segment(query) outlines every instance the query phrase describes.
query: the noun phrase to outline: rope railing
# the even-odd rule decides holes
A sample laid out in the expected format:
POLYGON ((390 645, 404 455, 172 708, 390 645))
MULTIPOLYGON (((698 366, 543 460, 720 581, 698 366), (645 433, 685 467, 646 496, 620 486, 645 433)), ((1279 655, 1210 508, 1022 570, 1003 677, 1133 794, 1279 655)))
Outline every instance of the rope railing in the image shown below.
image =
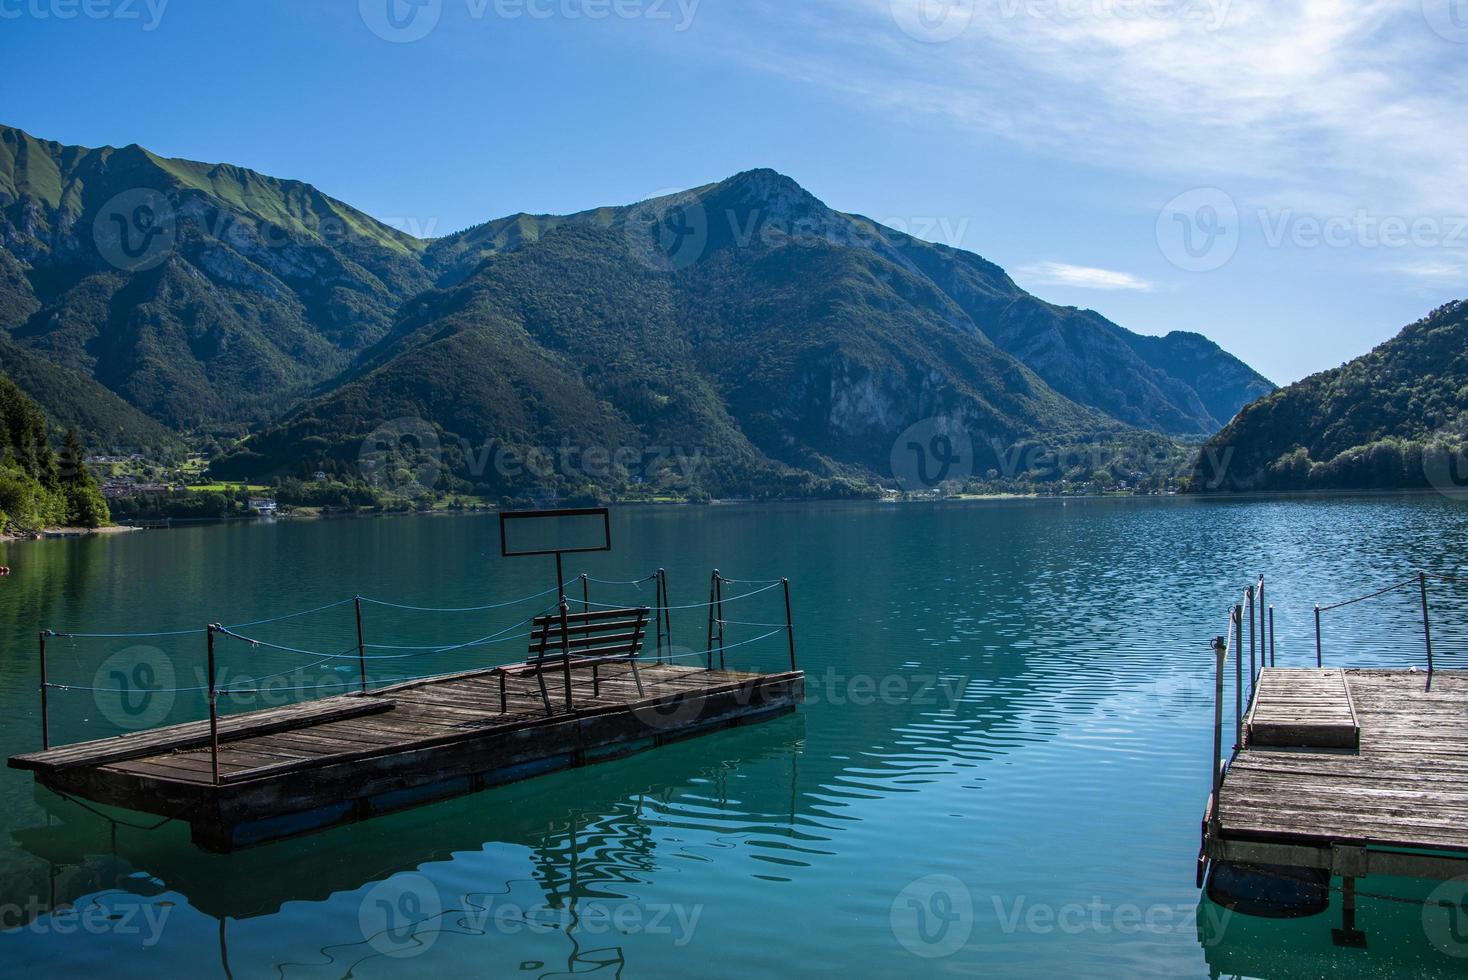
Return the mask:
POLYGON ((1456 585, 1458 577, 1454 575, 1421 571, 1411 578, 1365 595, 1323 606, 1317 604, 1314 609, 1317 667, 1323 667, 1324 658, 1322 617, 1326 613, 1397 593, 1416 586, 1419 593, 1423 636, 1427 661, 1427 687, 1430 691, 1436 668, 1432 637, 1428 583, 1433 580, 1456 585))
MULTIPOLYGON (((55 683, 48 676, 48 641, 56 639, 89 640, 137 640, 207 636, 207 685, 148 689, 154 694, 204 694, 208 703, 212 766, 216 783, 219 779, 219 699, 269 692, 280 694, 318 692, 331 687, 358 688, 363 696, 371 691, 367 667, 372 662, 404 662, 533 639, 534 632, 524 628, 559 608, 565 615, 566 591, 578 581, 582 587, 582 603, 587 612, 624 607, 590 600, 590 584, 611 587, 637 587, 654 582, 657 587, 656 605, 643 607, 655 613, 657 663, 704 658, 712 671, 716 630, 721 670, 728 652, 757 644, 787 632, 792 672, 796 667, 789 580, 728 580, 715 571, 709 602, 674 605, 669 596, 666 571, 660 569, 644 578, 624 581, 605 580, 583 574, 556 587, 507 601, 464 607, 430 607, 391 602, 358 595, 293 612, 230 626, 217 624, 195 629, 140 632, 89 633, 43 630, 39 632, 42 748, 51 749, 49 691, 124 695, 123 689, 55 683), (510 608, 558 594, 561 601, 513 624, 466 642, 416 645, 371 643, 366 640, 363 605, 417 613, 453 614, 485 612, 510 608), (355 607, 356 644, 338 653, 264 639, 243 631, 295 621, 350 605, 355 607), (309 660, 309 664, 221 685, 217 660, 220 637, 252 648, 309 660), (705 651, 676 654, 672 642, 671 615, 674 611, 709 609, 709 642, 705 651), (786 618, 785 624, 725 619, 722 604, 749 599, 783 587, 786 618), (358 663, 360 678, 332 677, 315 684, 264 688, 263 683, 344 661, 358 663), (762 635, 732 643, 725 642, 724 627, 767 629, 762 635), (726 598, 722 593, 722 585, 738 583, 750 590, 726 598)), ((454 673, 395 678, 393 684, 429 682, 454 673)))

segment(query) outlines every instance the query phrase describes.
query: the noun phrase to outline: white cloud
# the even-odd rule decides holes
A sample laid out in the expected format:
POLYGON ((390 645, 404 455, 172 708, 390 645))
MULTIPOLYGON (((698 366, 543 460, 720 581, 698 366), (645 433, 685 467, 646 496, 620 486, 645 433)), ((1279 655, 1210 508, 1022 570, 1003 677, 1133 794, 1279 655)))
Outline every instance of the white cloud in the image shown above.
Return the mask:
POLYGON ((1048 261, 1041 261, 1023 267, 1016 271, 1016 279, 1021 281, 1028 287, 1067 287, 1098 290, 1151 291, 1154 287, 1152 283, 1128 273, 1048 261))
POLYGON ((804 0, 747 0, 760 25, 758 41, 722 46, 759 66, 901 115, 927 114, 981 138, 995 135, 1071 159, 1159 177, 1177 190, 1221 182, 1243 203, 1289 203, 1320 213, 1350 213, 1359 209, 1412 216, 1463 213, 1462 187, 1468 186, 1468 71, 1468 48, 1434 32, 1423 9, 1465 0, 804 0), (944 24, 939 38, 949 35, 956 16, 964 29, 952 39, 930 44, 911 36, 911 24, 944 24))

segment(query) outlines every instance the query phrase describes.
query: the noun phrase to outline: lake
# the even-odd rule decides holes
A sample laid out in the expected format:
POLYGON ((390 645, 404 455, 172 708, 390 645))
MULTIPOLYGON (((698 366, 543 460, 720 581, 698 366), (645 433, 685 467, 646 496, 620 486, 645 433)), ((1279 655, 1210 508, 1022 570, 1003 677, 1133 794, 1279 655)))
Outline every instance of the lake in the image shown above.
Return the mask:
MULTIPOLYGON (((567 563, 595 577, 592 600, 652 604, 652 586, 609 585, 667 568, 674 606, 704 603, 712 569, 739 581, 791 578, 800 666, 808 672, 809 703, 793 716, 229 856, 198 852, 185 826, 38 793, 28 773, 0 773, 0 974, 140 977, 660 976, 1206 976, 1220 972, 1273 977, 1452 975, 1468 961, 1426 938, 1421 884, 1368 879, 1360 917, 1372 948, 1345 952, 1329 945, 1336 913, 1292 922, 1245 919, 1201 901, 1193 880, 1212 738, 1212 637, 1225 631, 1227 607, 1260 572, 1277 607, 1279 665, 1314 664, 1313 604, 1362 594, 1417 572, 1455 573, 1468 545, 1468 507, 1438 497, 1242 501, 1166 499, 622 509, 614 513, 614 552, 567 563)), ((39 749, 37 631, 127 634, 250 623, 362 595, 406 606, 468 608, 545 591, 555 577, 549 559, 501 559, 492 515, 213 526, 92 539, 0 544, 13 576, 0 582, 0 753, 39 749)), ((147 722, 202 718, 203 636, 52 639, 51 680, 85 690, 124 677, 132 692, 55 691, 50 726, 58 743, 114 734, 147 722)), ((1415 593, 1332 612, 1325 631, 1327 663, 1403 668, 1424 663, 1415 593)), ((531 614, 531 605, 445 614, 369 605, 364 629, 379 647, 444 645, 488 636, 531 614)), ((274 683, 262 700, 331 692, 357 665, 235 643, 221 649, 222 676, 241 687, 274 683)), ((351 604, 248 629, 259 640, 322 655, 355 649, 351 604)), ((1468 668, 1468 586, 1434 586, 1435 638, 1440 665, 1468 668)), ((504 646, 373 661, 374 682, 512 661, 516 649, 504 646)), ((784 615, 777 590, 730 602, 729 644, 759 636, 784 615)), ((789 655, 782 636, 730 650, 730 666, 776 670, 789 655)), ((683 652, 704 650, 705 611, 674 612, 673 641, 683 652)))

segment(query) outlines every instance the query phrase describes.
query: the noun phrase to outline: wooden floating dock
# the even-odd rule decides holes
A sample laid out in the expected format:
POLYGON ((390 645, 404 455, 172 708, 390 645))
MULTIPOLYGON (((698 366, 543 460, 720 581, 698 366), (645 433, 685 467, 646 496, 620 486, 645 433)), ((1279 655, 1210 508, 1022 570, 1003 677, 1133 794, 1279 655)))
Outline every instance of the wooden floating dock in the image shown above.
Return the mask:
POLYGON ((188 821, 195 842, 209 851, 224 852, 571 767, 608 760, 727 727, 755 722, 793 711, 804 699, 804 672, 761 674, 652 663, 621 662, 577 665, 569 673, 577 691, 573 703, 552 697, 549 713, 541 676, 508 674, 501 668, 418 682, 291 707, 221 718, 218 723, 217 775, 210 723, 194 723, 13 757, 10 767, 33 771, 39 783, 55 791, 109 805, 188 821))
POLYGON ((1346 670, 1265 670, 1259 672, 1247 721, 1240 720, 1241 743, 1225 768, 1220 766, 1204 819, 1198 878, 1201 885, 1210 863, 1252 869, 1266 878, 1295 871, 1342 879, 1342 927, 1332 931, 1337 945, 1361 947, 1367 940, 1356 924, 1356 882, 1373 875, 1447 881, 1468 874, 1468 693, 1468 674, 1437 671, 1432 676, 1412 671, 1346 670))
MULTIPOLYGON (((1226 860, 1332 868, 1332 850, 1373 848, 1438 849, 1456 853, 1447 878, 1468 871, 1460 858, 1468 856, 1468 695, 1468 675, 1438 672, 1429 691, 1421 673, 1351 670, 1341 672, 1360 718, 1359 749, 1295 749, 1247 743, 1231 761, 1220 790, 1216 831, 1209 840, 1212 855, 1226 860)), ((1386 856, 1367 855, 1366 864, 1397 864, 1386 856)), ((1303 717, 1315 720, 1313 709, 1303 717)), ((1266 671, 1276 675, 1295 672, 1266 671)))

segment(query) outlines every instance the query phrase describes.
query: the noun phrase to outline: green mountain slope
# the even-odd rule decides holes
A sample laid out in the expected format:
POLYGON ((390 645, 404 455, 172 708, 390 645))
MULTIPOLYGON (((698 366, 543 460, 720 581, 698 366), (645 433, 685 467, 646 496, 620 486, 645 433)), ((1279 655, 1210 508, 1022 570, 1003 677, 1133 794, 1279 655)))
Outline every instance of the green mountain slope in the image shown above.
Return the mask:
POLYGON ((59 457, 52 449, 48 438, 46 418, 37 406, 8 378, 0 374, 0 532, 32 531, 62 525, 96 527, 110 520, 106 504, 82 462, 80 443, 68 438, 59 457))
MULTIPOLYGON (((488 234, 475 270, 458 286, 414 300, 390 335, 334 391, 250 439, 240 454, 215 466, 227 477, 352 471, 373 428, 386 419, 415 418, 431 424, 451 482, 501 494, 549 484, 563 490, 639 478, 652 485, 671 484, 689 474, 671 472, 680 458, 698 460, 691 485, 720 494, 771 494, 816 479, 886 476, 899 434, 924 419, 951 418, 974 441, 973 472, 1005 466, 1004 452, 1024 442, 1063 446, 1136 437, 1133 429, 1057 393, 1028 367, 992 343, 955 300, 889 241, 852 238, 852 219, 829 211, 786 179, 759 172, 691 193, 678 208, 636 208, 576 217, 504 248, 488 234), (541 475, 494 463, 505 449, 511 459, 587 450, 628 461, 618 473, 576 462, 541 475), (694 208, 721 220, 699 223, 701 244, 692 251, 662 233, 694 208)), ((466 251, 458 249, 452 262, 463 268, 466 251)))
POLYGON ((724 248, 758 248, 781 242, 823 241, 834 246, 868 252, 931 283, 957 312, 942 313, 956 329, 977 331, 1022 361, 1058 393, 1131 425, 1177 435, 1205 436, 1217 431, 1243 407, 1275 386, 1219 347, 1194 334, 1175 333, 1161 339, 1130 333, 1096 313, 1046 304, 1020 289, 1003 270, 970 252, 922 241, 859 216, 832 211, 793 181, 771 170, 744 173, 723 183, 627 208, 604 208, 563 217, 516 215, 432 243, 424 258, 441 283, 460 282, 487 256, 523 246, 568 223, 620 229, 670 211, 681 219, 689 216, 708 254, 724 248))
POLYGON ((1195 490, 1421 489, 1433 486, 1457 493, 1456 463, 1468 442, 1468 303, 1460 302, 1441 308, 1366 355, 1339 368, 1310 377, 1253 403, 1204 447, 1193 482, 1195 490))
POLYGON ((402 302, 430 284, 419 257, 423 244, 299 182, 270 178, 241 168, 161 158, 139 147, 88 149, 37 140, 16 129, 0 127, 0 328, 20 347, 96 381, 158 422, 174 428, 238 425, 287 408, 312 386, 336 374, 386 331, 402 302))

